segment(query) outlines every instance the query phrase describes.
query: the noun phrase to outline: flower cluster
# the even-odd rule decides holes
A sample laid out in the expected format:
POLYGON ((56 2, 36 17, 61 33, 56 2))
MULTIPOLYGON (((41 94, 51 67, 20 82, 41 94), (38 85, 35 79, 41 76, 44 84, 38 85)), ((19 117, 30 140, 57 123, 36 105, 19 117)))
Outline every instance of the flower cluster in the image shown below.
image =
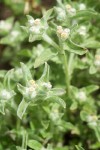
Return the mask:
POLYGON ((67 4, 66 7, 67 12, 71 15, 72 15, 72 16, 76 14, 76 9, 74 8, 69 4, 67 4))
POLYGON ((63 29, 62 26, 57 26, 57 33, 58 37, 64 41, 67 39, 68 39, 68 38, 70 34, 70 29, 68 28, 63 29))

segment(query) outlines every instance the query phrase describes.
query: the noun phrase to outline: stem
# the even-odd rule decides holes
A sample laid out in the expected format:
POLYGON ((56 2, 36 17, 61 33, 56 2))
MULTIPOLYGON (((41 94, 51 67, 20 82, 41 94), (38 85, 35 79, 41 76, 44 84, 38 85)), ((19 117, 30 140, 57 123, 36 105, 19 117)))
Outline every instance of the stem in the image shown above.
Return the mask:
POLYGON ((54 47, 56 50, 60 51, 60 49, 58 45, 53 41, 51 37, 49 37, 46 33, 44 34, 43 35, 43 40, 54 47))
POLYGON ((62 57, 63 61, 62 60, 63 63, 65 76, 66 86, 67 92, 69 97, 70 87, 70 81, 69 74, 68 61, 65 51, 63 48, 62 42, 59 40, 60 45, 62 53, 62 57))

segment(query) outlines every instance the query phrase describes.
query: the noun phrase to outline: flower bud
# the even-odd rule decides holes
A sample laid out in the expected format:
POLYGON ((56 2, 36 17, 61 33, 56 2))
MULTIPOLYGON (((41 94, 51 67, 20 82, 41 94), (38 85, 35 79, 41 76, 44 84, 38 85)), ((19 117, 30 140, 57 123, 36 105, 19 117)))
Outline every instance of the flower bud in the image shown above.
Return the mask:
POLYGON ((9 100, 12 96, 10 92, 5 89, 3 89, 0 94, 1 99, 5 100, 9 100))
POLYGON ((66 28, 67 29, 63 29, 62 26, 58 26, 57 28, 57 32, 58 38, 59 36, 62 40, 66 40, 69 36, 70 32, 70 29, 66 28))
POLYGON ((95 66, 100 67, 100 55, 95 55, 95 61, 94 62, 95 66))
POLYGON ((85 10, 86 9, 86 5, 84 3, 80 3, 82 4, 79 4, 79 10, 85 10))
POLYGON ((71 6, 72 5, 67 4, 66 7, 67 12, 71 15, 72 15, 72 16, 76 14, 76 9, 71 6))
POLYGON ((85 26, 81 26, 78 30, 78 33, 83 36, 87 35, 86 34, 86 27, 85 26))
POLYGON ((50 90, 52 87, 51 83, 49 82, 43 82, 42 85, 43 86, 50 90))
POLYGON ((76 94, 76 98, 82 101, 85 101, 86 100, 86 96, 85 92, 81 91, 76 94))
POLYGON ((40 25, 40 19, 35 19, 34 21, 34 25, 40 25))

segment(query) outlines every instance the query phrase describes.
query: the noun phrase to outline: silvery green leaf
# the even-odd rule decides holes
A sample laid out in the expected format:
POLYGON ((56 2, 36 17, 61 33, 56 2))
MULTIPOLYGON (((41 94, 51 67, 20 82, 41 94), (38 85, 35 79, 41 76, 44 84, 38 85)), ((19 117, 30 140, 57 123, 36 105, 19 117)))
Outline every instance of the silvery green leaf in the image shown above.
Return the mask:
POLYGON ((99 89, 99 86, 95 85, 90 85, 84 88, 87 94, 89 94, 99 89))
POLYGON ((42 19, 40 20, 45 22, 43 23, 47 22, 47 21, 50 17, 53 11, 53 8, 52 8, 48 10, 44 13, 42 19))
POLYGON ((58 45, 53 41, 51 37, 50 38, 47 34, 43 34, 42 36, 43 40, 47 42, 49 45, 53 46, 56 50, 60 51, 60 49, 58 45))
POLYGON ((1 112, 4 116, 5 114, 5 104, 7 103, 3 102, 5 100, 0 100, 0 114, 1 112))
POLYGON ((95 74, 97 71, 96 67, 93 65, 91 65, 89 71, 90 74, 95 74))
POLYGON ((28 142, 28 146, 33 149, 36 150, 41 150, 42 148, 42 144, 35 140, 29 140, 28 142))
POLYGON ((29 15, 26 15, 27 19, 30 20, 32 19, 33 21, 33 17, 29 15))
POLYGON ((66 102, 65 104, 64 100, 57 96, 53 96, 52 94, 52 96, 45 98, 47 99, 54 103, 56 102, 57 103, 64 108, 66 108, 66 102))
POLYGON ((77 150, 86 150, 80 146, 76 146, 78 145, 75 146, 77 150))
POLYGON ((36 68, 43 64, 49 60, 57 55, 58 54, 53 52, 49 49, 48 49, 44 51, 38 56, 40 57, 37 57, 34 64, 34 68, 36 68))
POLYGON ((86 17, 84 18, 88 18, 92 17, 90 18, 97 16, 97 12, 96 12, 92 10, 80 10, 82 11, 77 11, 76 15, 72 18, 76 19, 74 18, 79 18, 80 17, 81 18, 86 17))
POLYGON ((64 43, 64 49, 68 51, 76 54, 81 55, 85 54, 87 51, 87 50, 79 45, 78 45, 71 41, 71 39, 68 39, 66 43, 65 45, 64 43))
POLYGON ((77 109, 78 105, 76 101, 73 101, 71 106, 70 109, 70 110, 74 110, 77 109))
POLYGON ((23 116, 24 115, 27 108, 30 102, 26 102, 23 98, 22 100, 18 107, 17 111, 17 115, 21 120, 23 116))
POLYGON ((91 39, 87 39, 87 40, 83 42, 82 46, 89 48, 94 48, 92 49, 100 48, 100 42, 95 40, 96 39, 89 38, 91 39))
POLYGON ((87 121, 88 113, 85 111, 81 111, 80 114, 80 116, 83 121, 87 121))
POLYGON ((38 81, 41 82, 48 82, 49 80, 49 66, 46 62, 45 65, 43 73, 41 77, 38 81))
POLYGON ((19 150, 27 150, 22 148, 23 147, 16 146, 16 149, 19 150))
POLYGON ((41 40, 42 39, 42 35, 38 34, 40 35, 36 34, 38 35, 34 34, 30 34, 29 37, 29 42, 33 42, 37 40, 41 40))
POLYGON ((17 87, 18 89, 21 94, 24 95, 26 90, 26 88, 20 84, 18 82, 17 87))
POLYGON ((32 77, 31 73, 29 69, 25 64, 21 62, 21 64, 20 62, 22 70, 25 80, 27 81, 32 79, 32 77))
POLYGON ((60 88, 55 88, 51 89, 52 94, 56 96, 56 95, 60 96, 66 93, 66 91, 64 89, 60 88))

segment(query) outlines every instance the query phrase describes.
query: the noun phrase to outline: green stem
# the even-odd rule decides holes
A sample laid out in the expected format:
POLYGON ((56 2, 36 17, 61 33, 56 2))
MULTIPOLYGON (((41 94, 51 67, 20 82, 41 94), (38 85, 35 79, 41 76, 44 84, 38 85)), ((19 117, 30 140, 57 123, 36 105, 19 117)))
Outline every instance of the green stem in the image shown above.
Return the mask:
POLYGON ((66 83, 67 93, 69 97, 70 89, 70 81, 69 74, 68 61, 67 56, 64 49, 63 48, 62 42, 59 40, 61 50, 62 54, 62 60, 64 68, 65 77, 66 83))
POLYGON ((44 34, 43 35, 43 40, 54 47, 56 50, 60 51, 60 49, 58 45, 53 41, 51 37, 49 37, 46 33, 44 34))

